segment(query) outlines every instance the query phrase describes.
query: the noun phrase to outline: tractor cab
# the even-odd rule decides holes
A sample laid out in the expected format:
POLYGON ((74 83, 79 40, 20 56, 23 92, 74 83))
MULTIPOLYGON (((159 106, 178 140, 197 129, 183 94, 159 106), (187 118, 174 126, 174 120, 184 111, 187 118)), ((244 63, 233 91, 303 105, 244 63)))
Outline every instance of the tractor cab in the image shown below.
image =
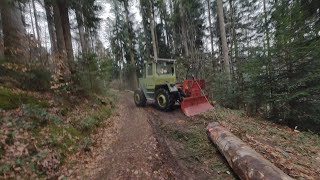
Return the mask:
POLYGON ((139 79, 139 83, 141 80, 145 84, 147 89, 154 89, 156 85, 161 85, 169 83, 170 84, 175 84, 176 82, 175 62, 175 60, 167 59, 158 59, 157 62, 153 61, 145 63, 143 75, 143 79, 141 78, 139 79))

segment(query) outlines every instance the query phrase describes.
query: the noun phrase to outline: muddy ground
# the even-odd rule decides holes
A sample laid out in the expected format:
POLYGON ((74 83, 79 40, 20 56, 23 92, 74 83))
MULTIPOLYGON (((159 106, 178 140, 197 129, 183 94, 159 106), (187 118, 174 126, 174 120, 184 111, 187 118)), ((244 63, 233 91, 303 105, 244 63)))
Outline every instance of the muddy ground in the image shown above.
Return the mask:
POLYGON ((161 112, 155 109, 151 103, 144 108, 139 108, 134 105, 132 92, 114 92, 119 95, 116 111, 111 119, 107 120, 103 128, 94 137, 95 143, 89 152, 76 154, 69 159, 69 163, 64 167, 63 174, 60 178, 83 179, 236 179, 226 162, 215 147, 208 140, 205 131, 206 124, 199 122, 195 119, 187 118, 178 107, 173 112, 161 112))

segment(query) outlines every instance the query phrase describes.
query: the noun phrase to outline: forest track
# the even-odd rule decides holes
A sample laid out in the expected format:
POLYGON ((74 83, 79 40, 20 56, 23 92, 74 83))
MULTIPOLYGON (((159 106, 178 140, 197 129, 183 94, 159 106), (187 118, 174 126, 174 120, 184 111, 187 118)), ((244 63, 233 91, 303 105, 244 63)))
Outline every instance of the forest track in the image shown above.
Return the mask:
POLYGON ((123 92, 117 91, 119 98, 116 109, 113 116, 108 120, 103 132, 98 133, 96 140, 96 145, 92 150, 94 155, 88 156, 83 159, 86 165, 79 168, 75 167, 76 171, 69 177, 73 177, 77 179, 235 179, 227 164, 216 149, 207 141, 205 133, 205 125, 201 124, 198 130, 204 133, 199 135, 202 141, 206 148, 205 153, 197 147, 200 144, 187 144, 184 138, 188 139, 189 130, 188 121, 193 121, 186 117, 179 108, 171 112, 161 112, 151 105, 144 108, 139 108, 135 106, 133 99, 133 93, 128 91, 123 92), (204 156, 202 160, 199 159, 198 152, 193 153, 193 147, 204 156), (210 168, 217 164, 218 170, 210 168), (180 134, 181 139, 175 138, 176 134, 180 134), (197 156, 197 158, 192 157, 197 156))

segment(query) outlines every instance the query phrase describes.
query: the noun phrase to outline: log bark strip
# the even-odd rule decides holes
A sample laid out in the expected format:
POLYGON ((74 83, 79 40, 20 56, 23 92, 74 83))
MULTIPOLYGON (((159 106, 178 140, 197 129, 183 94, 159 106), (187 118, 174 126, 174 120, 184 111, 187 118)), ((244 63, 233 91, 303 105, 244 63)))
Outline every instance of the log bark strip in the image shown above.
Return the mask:
POLYGON ((224 156, 235 173, 243 180, 255 179, 256 180, 294 180, 262 156, 230 132, 223 127, 218 123, 212 123, 207 126, 207 131, 209 139, 217 146, 219 150, 224 156))

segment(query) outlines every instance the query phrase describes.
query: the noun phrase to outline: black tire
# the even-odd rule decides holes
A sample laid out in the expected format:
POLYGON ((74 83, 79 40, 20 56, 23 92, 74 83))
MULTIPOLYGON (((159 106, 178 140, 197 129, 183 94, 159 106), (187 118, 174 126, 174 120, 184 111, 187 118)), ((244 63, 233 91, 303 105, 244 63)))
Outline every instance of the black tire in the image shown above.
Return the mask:
POLYGON ((171 95, 169 91, 163 88, 159 88, 155 93, 155 102, 158 109, 162 111, 170 111, 172 108, 174 104, 173 96, 171 95))
POLYGON ((147 102, 146 98, 142 90, 138 89, 139 90, 135 90, 134 95, 134 101, 136 105, 136 106, 140 107, 144 107, 146 106, 146 102, 147 102))

